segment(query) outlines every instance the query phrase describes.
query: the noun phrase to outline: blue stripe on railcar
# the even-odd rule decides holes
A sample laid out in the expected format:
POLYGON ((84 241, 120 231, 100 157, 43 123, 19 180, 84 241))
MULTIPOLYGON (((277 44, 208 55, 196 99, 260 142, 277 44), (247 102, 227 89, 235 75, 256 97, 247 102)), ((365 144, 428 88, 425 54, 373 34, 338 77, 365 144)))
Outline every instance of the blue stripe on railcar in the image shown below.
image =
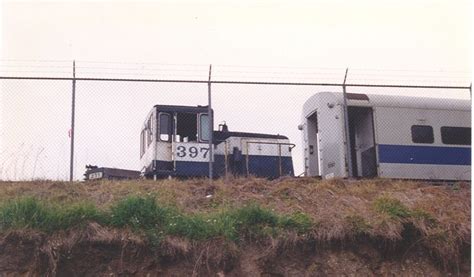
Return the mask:
POLYGON ((420 164, 445 165, 471 165, 471 148, 467 147, 449 147, 427 146, 401 145, 386 145, 382 144, 378 145, 379 155, 379 162, 384 163, 420 164))

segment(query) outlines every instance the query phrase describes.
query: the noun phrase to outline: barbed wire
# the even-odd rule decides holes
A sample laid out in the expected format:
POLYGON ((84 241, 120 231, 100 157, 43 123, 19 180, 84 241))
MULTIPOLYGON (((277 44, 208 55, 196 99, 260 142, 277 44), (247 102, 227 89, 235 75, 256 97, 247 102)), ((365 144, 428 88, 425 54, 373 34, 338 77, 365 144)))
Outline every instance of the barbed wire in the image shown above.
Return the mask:
MULTIPOLYGON (((77 76, 138 76, 171 77, 180 78, 191 77, 206 78, 208 74, 208 65, 198 64, 171 64, 151 62, 118 62, 88 61, 78 60, 75 67, 77 76)), ((218 79, 225 78, 242 80, 243 79, 253 80, 257 79, 268 80, 342 80, 345 69, 333 67, 277 66, 230 65, 213 65, 212 79, 218 79)), ((350 68, 348 78, 352 81, 358 81, 411 82, 433 82, 454 83, 463 82, 470 83, 470 71, 460 70, 426 70, 404 69, 384 69, 350 68)), ((14 74, 18 73, 39 74, 72 74, 73 69, 72 60, 28 60, 0 59, 0 74, 14 74), (49 70, 52 69, 65 69, 70 67, 71 71, 49 70), (64 65, 67 61, 71 65, 64 65), (50 63, 60 63, 59 65, 50 63)))

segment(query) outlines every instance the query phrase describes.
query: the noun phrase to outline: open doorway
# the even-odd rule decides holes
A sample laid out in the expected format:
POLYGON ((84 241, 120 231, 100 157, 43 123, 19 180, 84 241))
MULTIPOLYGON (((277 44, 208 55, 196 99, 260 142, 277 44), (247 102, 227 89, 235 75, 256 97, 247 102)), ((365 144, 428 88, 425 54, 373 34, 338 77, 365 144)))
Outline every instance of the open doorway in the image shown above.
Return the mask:
POLYGON ((312 115, 307 118, 307 140, 306 144, 308 148, 306 150, 307 152, 305 156, 305 171, 308 176, 320 176, 319 161, 319 145, 318 122, 318 116, 316 110, 312 115))
POLYGON ((348 107, 349 125, 349 132, 351 145, 352 169, 354 177, 373 177, 377 176, 377 168, 374 130, 373 115, 373 111, 371 107, 348 107))
POLYGON ((177 113, 176 118, 177 123, 176 124, 176 142, 197 142, 197 114, 193 113, 177 113))

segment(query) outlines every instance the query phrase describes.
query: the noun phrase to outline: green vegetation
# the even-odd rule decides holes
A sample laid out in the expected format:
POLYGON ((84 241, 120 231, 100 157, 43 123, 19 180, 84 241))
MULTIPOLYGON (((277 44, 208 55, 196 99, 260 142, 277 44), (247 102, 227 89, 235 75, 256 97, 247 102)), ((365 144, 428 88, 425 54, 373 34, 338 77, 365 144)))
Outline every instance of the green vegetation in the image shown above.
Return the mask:
POLYGON ((0 207, 0 230, 15 229, 28 229, 26 228, 36 229, 47 232, 57 231, 55 230, 65 229, 84 224, 89 221, 103 222, 103 214, 96 209, 91 203, 77 203, 67 207, 62 207, 58 205, 49 205, 34 198, 29 197, 15 200, 11 200, 4 203, 0 207))
POLYGON ((298 232, 300 234, 306 233, 309 232, 314 225, 311 219, 307 214, 299 212, 297 212, 289 216, 284 216, 280 218, 280 225, 285 228, 292 228, 298 232))
POLYGON ((217 237, 221 237, 235 241, 246 236, 277 235, 284 231, 294 231, 300 233, 309 231, 312 226, 311 220, 306 214, 300 213, 280 216, 268 209, 264 208, 257 204, 252 203, 236 209, 229 209, 218 212, 186 214, 171 206, 160 205, 153 197, 130 196, 114 204, 107 211, 102 211, 89 203, 79 203, 68 206, 61 206, 44 202, 35 198, 21 198, 5 202, 0 207, 0 231, 19 229, 34 229, 49 232, 80 226, 87 222, 95 221, 105 226, 124 228, 130 228, 135 231, 142 232, 151 240, 156 242, 166 235, 178 236, 196 240, 202 240, 217 237))
POLYGON ((416 219, 421 220, 423 220, 431 224, 435 224, 437 221, 434 217, 434 216, 427 212, 421 209, 413 209, 411 212, 411 216, 416 219))
POLYGON ((384 196, 377 198, 374 202, 374 207, 376 211, 380 213, 389 215, 392 219, 402 219, 407 218, 411 216, 411 211, 397 199, 392 198, 384 196))
POLYGON ((324 181, 307 178, 284 179, 271 181, 253 178, 235 178, 230 180, 218 179, 210 186, 208 180, 169 180, 151 181, 147 180, 84 182, 72 184, 68 182, 0 182, 0 235, 7 235, 9 231, 26 229, 49 233, 73 228, 73 233, 83 231, 82 226, 95 228, 100 226, 114 234, 130 230, 145 238, 154 246, 170 240, 185 241, 224 241, 230 244, 252 241, 262 242, 271 236, 273 244, 281 241, 291 244, 301 240, 311 240, 322 242, 351 240, 360 237, 378 240, 398 241, 415 239, 418 245, 424 247, 442 259, 448 260, 464 255, 462 251, 471 242, 471 184, 460 183, 454 186, 433 186, 429 183, 380 179, 353 181, 335 179, 324 181), (99 223, 92 226, 88 222, 99 223))
MULTIPOLYGON (((433 227, 436 226, 437 222, 433 215, 426 211, 422 209, 418 208, 410 209, 404 205, 397 199, 392 198, 385 196, 383 196, 376 199, 373 204, 375 211, 379 213, 388 215, 392 219, 402 221, 410 219, 413 222, 417 221, 421 221, 428 225, 433 227)), ((356 226, 358 223, 354 222, 356 226)))

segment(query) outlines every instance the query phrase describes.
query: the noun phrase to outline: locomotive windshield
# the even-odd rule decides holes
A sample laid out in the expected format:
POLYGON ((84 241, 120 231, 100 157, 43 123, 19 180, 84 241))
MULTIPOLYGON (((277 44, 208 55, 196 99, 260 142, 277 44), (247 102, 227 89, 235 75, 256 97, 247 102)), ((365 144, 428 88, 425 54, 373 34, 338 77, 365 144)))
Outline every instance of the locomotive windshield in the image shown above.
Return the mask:
POLYGON ((209 128, 210 128, 209 122, 209 118, 207 114, 201 114, 200 117, 200 139, 203 141, 208 141, 210 136, 209 128))
POLYGON ((210 136, 209 118, 207 114, 180 112, 177 113, 161 112, 159 114, 158 136, 160 141, 169 142, 173 141, 176 142, 189 142, 208 141, 210 136), (172 123, 176 118, 176 124, 172 123))
POLYGON ((161 141, 171 141, 172 133, 172 127, 171 114, 167 113, 160 113, 159 118, 159 127, 160 125, 159 132, 159 137, 161 141))

